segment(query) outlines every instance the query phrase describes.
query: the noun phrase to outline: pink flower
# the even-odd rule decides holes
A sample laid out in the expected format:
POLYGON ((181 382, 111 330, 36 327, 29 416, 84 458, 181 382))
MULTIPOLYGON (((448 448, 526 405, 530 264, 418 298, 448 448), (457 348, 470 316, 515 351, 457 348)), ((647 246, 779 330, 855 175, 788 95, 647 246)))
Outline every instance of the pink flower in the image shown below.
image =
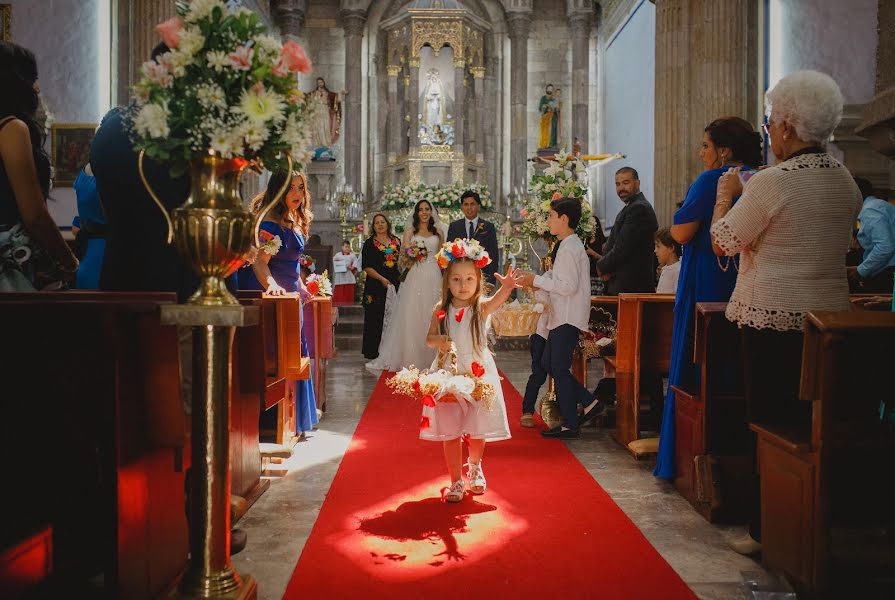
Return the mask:
POLYGON ((227 60, 231 67, 237 70, 247 71, 251 68, 254 51, 252 48, 245 46, 240 46, 237 50, 231 53, 227 56, 227 60))
POLYGON ((562 198, 562 196, 560 193, 556 192, 555 191, 552 197, 552 201, 554 201, 558 200, 562 198))
POLYGON ((305 74, 310 73, 312 69, 312 62, 308 57, 303 47, 292 40, 290 40, 283 44, 281 55, 281 59, 285 64, 289 71, 294 72, 299 72, 305 74))
POLYGON ((272 70, 273 75, 283 78, 288 76, 289 71, 283 59, 284 58, 280 58, 274 66, 272 70))
POLYGON ((180 33, 183 28, 183 23, 179 15, 172 18, 157 25, 156 30, 164 42, 169 48, 173 49, 178 47, 180 40, 180 33))

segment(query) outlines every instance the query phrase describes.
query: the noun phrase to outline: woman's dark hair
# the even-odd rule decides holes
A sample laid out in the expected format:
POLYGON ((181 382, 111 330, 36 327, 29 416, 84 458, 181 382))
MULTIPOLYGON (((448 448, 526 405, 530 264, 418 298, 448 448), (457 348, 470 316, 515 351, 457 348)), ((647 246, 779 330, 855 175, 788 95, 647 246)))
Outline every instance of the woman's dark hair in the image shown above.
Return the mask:
POLYGON ((39 106, 38 94, 34 89, 34 84, 38 77, 35 55, 29 50, 13 43, 0 41, 0 115, 0 120, 11 116, 21 120, 27 125, 29 132, 40 184, 45 196, 48 196, 50 175, 49 168, 49 158, 43 148, 45 133, 43 126, 36 121, 36 113, 39 106))
POLYGON ((551 202, 551 209, 555 211, 560 216, 564 215, 568 216, 568 224, 571 229, 576 229, 580 221, 582 212, 581 201, 574 198, 560 198, 551 202))
POLYGON ((679 259, 682 255, 682 247, 672 236, 670 232, 670 228, 665 227, 658 230, 655 235, 655 240, 664 246, 672 248, 679 259))
POLYGON ((762 163, 762 137, 760 133, 756 132, 750 123, 738 117, 729 116, 716 119, 709 124, 704 130, 716 147, 729 148, 733 155, 731 160, 740 161, 750 167, 759 167, 762 163))
POLYGON ((426 200, 421 200, 416 203, 413 212, 413 217, 412 221, 414 234, 419 233, 420 229, 420 225, 419 212, 420 206, 424 203, 428 205, 430 209, 430 218, 427 224, 427 229, 430 233, 438 235, 440 239, 440 232, 435 228, 434 210, 431 203, 426 200))
POLYGON ((394 238, 391 222, 385 214, 380 212, 374 215, 370 222, 371 233, 369 239, 374 238, 376 234, 375 229, 373 225, 377 217, 382 217, 385 222, 387 226, 387 235, 389 239, 394 238))

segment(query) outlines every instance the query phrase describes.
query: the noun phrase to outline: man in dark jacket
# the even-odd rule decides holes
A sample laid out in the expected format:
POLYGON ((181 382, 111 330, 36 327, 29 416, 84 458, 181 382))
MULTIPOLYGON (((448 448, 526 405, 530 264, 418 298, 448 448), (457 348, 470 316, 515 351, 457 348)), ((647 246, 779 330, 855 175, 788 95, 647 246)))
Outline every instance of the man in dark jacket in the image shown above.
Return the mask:
POLYGON ((495 285, 495 273, 499 267, 499 252, 495 225, 478 217, 481 206, 481 199, 477 192, 468 189, 461 197, 461 209, 466 217, 453 222, 449 225, 446 241, 452 241, 457 238, 465 238, 476 239, 488 253, 492 262, 482 269, 488 283, 495 285))
POLYGON ((640 183, 637 171, 630 167, 623 167, 616 172, 615 178, 617 195, 626 204, 617 216, 606 245, 606 251, 602 259, 596 265, 599 273, 604 279, 608 278, 607 289, 609 296, 621 293, 655 292, 654 235, 658 228, 657 219, 653 208, 640 191, 640 183))

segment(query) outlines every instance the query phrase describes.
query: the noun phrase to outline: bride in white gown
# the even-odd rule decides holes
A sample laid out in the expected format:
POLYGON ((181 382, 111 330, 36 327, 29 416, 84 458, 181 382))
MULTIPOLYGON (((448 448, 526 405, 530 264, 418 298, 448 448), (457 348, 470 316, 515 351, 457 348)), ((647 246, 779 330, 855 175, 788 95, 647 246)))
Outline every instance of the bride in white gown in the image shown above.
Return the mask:
POLYGON ((446 228, 439 220, 429 201, 421 200, 415 206, 410 221, 405 228, 402 244, 402 260, 409 269, 406 278, 399 288, 397 302, 388 318, 379 348, 379 357, 366 364, 367 369, 378 374, 381 370, 396 371, 411 364, 426 369, 434 359, 436 351, 426 345, 427 324, 431 318, 434 306, 441 299, 442 285, 442 273, 436 262, 435 257, 446 235, 446 228), (412 246, 422 240, 427 250, 427 257, 420 262, 408 258, 404 250, 412 246))

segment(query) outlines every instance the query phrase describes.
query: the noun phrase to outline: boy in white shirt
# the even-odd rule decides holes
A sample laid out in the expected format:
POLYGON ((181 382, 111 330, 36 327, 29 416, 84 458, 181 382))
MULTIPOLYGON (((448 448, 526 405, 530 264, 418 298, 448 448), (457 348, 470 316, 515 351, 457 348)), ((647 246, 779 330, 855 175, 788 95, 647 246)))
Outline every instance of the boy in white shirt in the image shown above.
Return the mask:
POLYGON ((660 274, 655 293, 668 294, 676 294, 681 264, 680 258, 681 254, 681 245, 672 238, 669 228, 662 228, 655 234, 655 247, 654 251, 660 266, 660 274))
POLYGON ((546 438, 571 439, 579 438, 579 426, 606 411, 603 403, 593 398, 591 394, 571 373, 573 351, 577 347, 581 331, 587 330, 590 312, 590 263, 582 242, 574 232, 581 218, 581 201, 573 198, 561 198, 552 202, 548 220, 549 231, 558 239, 552 268, 548 274, 536 276, 532 273, 524 273, 521 284, 549 292, 550 310, 547 319, 548 336, 541 364, 553 377, 556 395, 562 417, 563 424, 541 433, 546 438), (579 403, 587 408, 579 420, 577 408, 579 403))

